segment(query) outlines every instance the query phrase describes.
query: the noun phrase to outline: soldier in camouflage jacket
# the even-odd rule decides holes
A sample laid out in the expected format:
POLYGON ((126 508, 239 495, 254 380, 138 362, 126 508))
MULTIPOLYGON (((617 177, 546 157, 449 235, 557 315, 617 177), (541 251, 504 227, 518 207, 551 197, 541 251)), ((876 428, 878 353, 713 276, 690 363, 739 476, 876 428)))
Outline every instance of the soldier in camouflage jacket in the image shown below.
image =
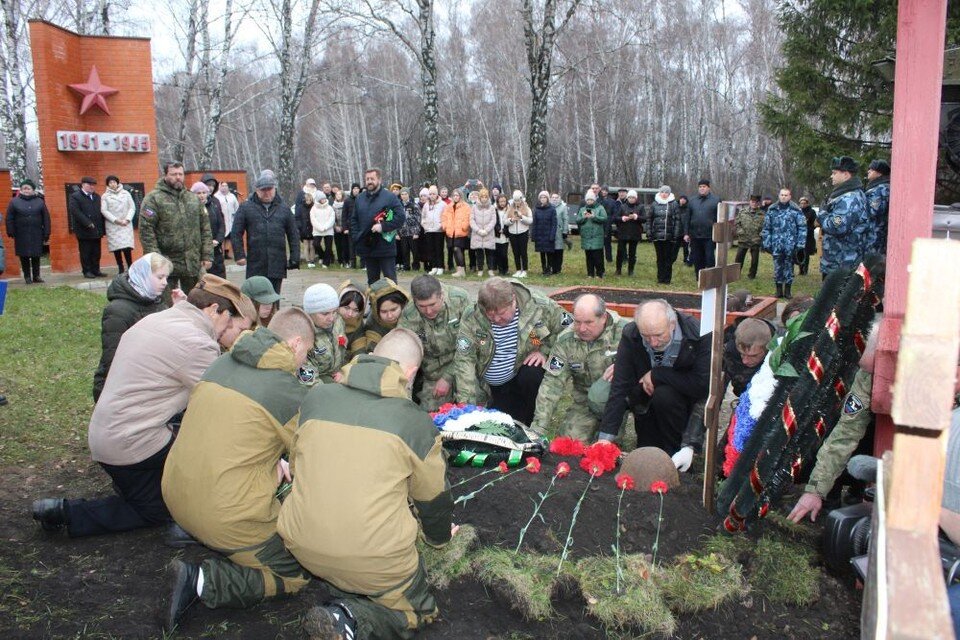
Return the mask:
POLYGON ((764 211, 761 206, 761 199, 759 195, 750 195, 749 206, 740 208, 737 212, 735 222, 736 239, 738 248, 735 260, 743 268, 748 250, 751 256, 751 262, 748 277, 755 280, 759 263, 761 242, 761 234, 764 224, 764 211))
POLYGON ((551 350, 545 366, 546 372, 536 400, 536 409, 532 428, 539 433, 547 432, 560 399, 564 396, 568 381, 572 383, 572 404, 563 416, 560 433, 588 442, 595 439, 606 403, 613 374, 613 366, 622 331, 627 322, 614 312, 607 310, 604 302, 598 295, 586 294, 576 300, 573 310, 573 325, 560 334, 551 350))
POLYGON ((818 213, 817 218, 823 234, 823 250, 820 262, 821 273, 824 278, 835 270, 855 268, 863 258, 865 246, 873 244, 875 235, 868 213, 866 199, 860 179, 855 175, 858 167, 855 161, 848 156, 835 158, 831 166, 831 177, 834 189, 818 213))
POLYGON ((868 182, 865 195, 867 200, 872 224, 875 230, 875 240, 872 247, 866 250, 867 254, 872 252, 886 255, 889 204, 890 196, 890 164, 884 160, 873 160, 867 172, 868 182))
MULTIPOLYGON (((557 303, 538 292, 531 291, 517 281, 494 277, 487 280, 481 287, 477 304, 464 313, 457 339, 457 356, 453 365, 457 384, 456 397, 458 402, 478 404, 490 397, 493 402, 490 406, 495 406, 497 398, 491 396, 491 387, 485 379, 495 354, 495 341, 490 316, 494 316, 500 326, 511 321, 505 316, 500 322, 499 313, 514 309, 510 316, 517 315, 517 347, 512 373, 516 379, 523 368, 531 370, 544 364, 547 354, 564 328, 572 323, 572 317, 561 309, 557 303), (491 307, 484 301, 489 292, 503 292, 505 282, 512 288, 513 300, 499 309, 497 304, 491 307)), ((526 400, 528 407, 518 413, 524 414, 525 420, 504 409, 520 421, 529 424, 533 417, 533 398, 537 394, 535 389, 526 400)), ((532 386, 540 387, 538 379, 532 386)))
POLYGON ((457 351, 457 338, 463 314, 472 306, 468 293, 459 287, 442 285, 438 279, 429 275, 421 275, 413 280, 410 287, 413 304, 406 304, 397 327, 407 328, 417 334, 423 344, 424 356, 421 366, 422 385, 419 390, 417 400, 423 410, 434 411, 444 403, 452 402, 458 386, 454 369, 454 362, 457 351))
POLYGON ((170 259, 174 264, 164 296, 169 305, 169 291, 178 287, 187 294, 199 280, 202 268, 212 267, 213 247, 209 216, 195 195, 183 187, 184 175, 182 164, 172 163, 165 166, 165 174, 142 201, 139 228, 141 242, 144 253, 158 252, 170 259))

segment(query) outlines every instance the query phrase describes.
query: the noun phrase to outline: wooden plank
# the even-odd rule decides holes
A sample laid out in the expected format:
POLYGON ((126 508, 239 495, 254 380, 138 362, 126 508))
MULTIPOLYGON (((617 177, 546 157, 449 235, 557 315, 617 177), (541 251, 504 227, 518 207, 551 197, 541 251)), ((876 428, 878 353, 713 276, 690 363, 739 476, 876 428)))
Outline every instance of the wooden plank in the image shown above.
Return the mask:
POLYGON ((878 469, 874 507, 871 517, 871 539, 868 552, 869 557, 862 601, 861 618, 861 640, 869 640, 884 637, 879 631, 887 628, 887 607, 888 597, 886 581, 886 540, 885 525, 886 496, 889 488, 889 473, 892 455, 888 451, 878 469))
POLYGON ((939 546, 936 536, 914 531, 893 528, 887 530, 887 545, 888 623, 885 637, 900 640, 945 640, 954 638, 944 579, 940 559, 939 546))
POLYGON ((951 380, 955 375, 960 338, 960 278, 955 277, 960 271, 960 242, 934 239, 916 239, 914 243, 910 274, 907 313, 903 325, 891 413, 895 423, 918 428, 941 430, 948 428, 954 395, 952 385, 943 384, 943 380, 951 380))
POLYGON ((904 429, 898 427, 894 440, 894 454, 892 474, 893 481, 889 498, 889 522, 891 527, 909 530, 924 531, 931 535, 936 535, 939 517, 945 461, 946 442, 948 431, 936 432, 904 429))

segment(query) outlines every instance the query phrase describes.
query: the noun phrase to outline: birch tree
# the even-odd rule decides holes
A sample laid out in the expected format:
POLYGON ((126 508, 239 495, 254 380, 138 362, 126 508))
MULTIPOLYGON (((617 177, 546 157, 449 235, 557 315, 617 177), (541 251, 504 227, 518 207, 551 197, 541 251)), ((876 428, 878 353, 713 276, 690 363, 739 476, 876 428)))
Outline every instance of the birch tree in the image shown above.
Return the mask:
POLYGON ((25 21, 21 12, 25 7, 28 11, 32 5, 23 5, 16 0, 0 0, 0 10, 2 10, 3 30, 0 40, 0 131, 2 131, 7 164, 11 171, 11 177, 15 185, 27 177, 27 141, 26 137, 27 85, 21 65, 20 58, 28 47, 25 21))

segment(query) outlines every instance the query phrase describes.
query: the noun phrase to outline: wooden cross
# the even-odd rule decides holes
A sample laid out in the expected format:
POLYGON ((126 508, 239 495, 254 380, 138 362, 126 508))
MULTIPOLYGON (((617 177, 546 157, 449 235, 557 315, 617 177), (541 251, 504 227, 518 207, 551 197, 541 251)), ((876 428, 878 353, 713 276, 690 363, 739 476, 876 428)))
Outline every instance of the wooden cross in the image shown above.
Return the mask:
POLYGON ((704 422, 706 433, 704 449, 705 457, 704 469, 703 504, 710 514, 714 512, 716 477, 717 438, 720 409, 724 397, 723 372, 723 340, 725 321, 727 290, 728 284, 740 279, 740 267, 739 263, 727 264, 729 249, 734 237, 734 219, 737 203, 724 201, 717 206, 717 222, 713 224, 712 238, 716 245, 716 267, 700 270, 698 278, 698 289, 703 292, 703 305, 701 315, 701 336, 712 328, 711 361, 709 394, 704 412, 704 422))

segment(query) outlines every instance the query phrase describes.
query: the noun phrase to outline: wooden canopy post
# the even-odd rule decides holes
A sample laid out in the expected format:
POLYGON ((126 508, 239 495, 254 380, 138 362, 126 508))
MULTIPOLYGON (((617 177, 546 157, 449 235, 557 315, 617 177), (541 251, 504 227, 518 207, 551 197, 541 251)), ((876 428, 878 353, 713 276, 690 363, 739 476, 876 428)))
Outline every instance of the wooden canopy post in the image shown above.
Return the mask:
POLYGON ((734 209, 734 203, 722 202, 718 205, 717 220, 713 225, 712 238, 717 247, 716 267, 699 270, 698 287, 701 292, 714 291, 713 309, 703 308, 701 316, 701 335, 704 335, 703 326, 708 314, 712 314, 713 322, 709 395, 704 412, 705 437, 704 454, 703 506, 712 514, 715 509, 715 498, 717 455, 717 440, 720 410, 724 395, 723 372, 723 340, 725 320, 727 289, 729 283, 740 280, 740 267, 739 263, 727 264, 729 248, 734 236, 734 222, 726 211, 734 209))
POLYGON ((960 280, 942 275, 960 273, 960 241, 919 239, 914 242, 909 291, 893 394, 892 416, 896 424, 888 499, 877 507, 884 510, 883 524, 872 531, 871 544, 885 560, 877 559, 876 570, 871 572, 877 583, 869 586, 873 601, 864 600, 862 638, 930 639, 954 637, 940 558, 938 530, 947 437, 951 418, 960 334, 960 280))

